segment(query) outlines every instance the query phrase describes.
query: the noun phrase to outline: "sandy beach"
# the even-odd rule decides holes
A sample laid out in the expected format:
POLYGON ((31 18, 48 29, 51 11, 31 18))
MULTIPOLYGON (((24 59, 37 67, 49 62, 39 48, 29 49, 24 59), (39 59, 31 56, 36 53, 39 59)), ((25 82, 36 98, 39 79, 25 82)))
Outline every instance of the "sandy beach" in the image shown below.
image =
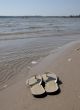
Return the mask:
MULTIPOLYGON (((45 58, 38 64, 35 65, 37 66, 32 67, 30 71, 26 74, 25 78, 20 79, 20 80, 8 87, 5 85, 4 89, 0 91, 0 110, 50 110, 48 109, 53 110, 53 109, 56 110, 80 110, 80 43, 79 41, 77 42, 73 42, 62 47, 57 49, 57 50, 51 52, 51 54, 45 58), (60 90, 61 90, 59 94, 55 95, 47 95, 46 97, 42 98, 37 98, 33 97, 30 91, 29 87, 26 86, 26 79, 27 79, 31 76, 35 74, 42 74, 47 71, 52 72, 54 72, 58 76, 61 83, 59 86, 60 86, 60 90)), ((22 72, 27 72, 25 67, 22 72)), ((11 67, 10 70, 8 71, 11 71, 11 67)))

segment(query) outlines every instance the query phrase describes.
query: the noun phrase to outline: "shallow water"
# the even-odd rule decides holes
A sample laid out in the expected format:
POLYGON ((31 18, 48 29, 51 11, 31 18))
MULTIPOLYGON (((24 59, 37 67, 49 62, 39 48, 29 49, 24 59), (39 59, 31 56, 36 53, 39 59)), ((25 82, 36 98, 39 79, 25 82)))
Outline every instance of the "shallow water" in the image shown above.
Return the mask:
POLYGON ((80 40, 80 18, 40 18, 33 18, 29 17, 31 18, 0 18, 0 86, 3 87, 4 87, 5 84, 9 82, 10 79, 19 79, 19 77, 20 75, 20 78, 25 77, 28 73, 28 71, 26 70, 30 69, 31 66, 32 68, 32 61, 36 61, 43 58, 48 55, 49 55, 51 51, 57 48, 62 46, 67 43, 72 42, 70 41, 80 40), (26 68, 25 72, 24 69, 24 68, 26 68))

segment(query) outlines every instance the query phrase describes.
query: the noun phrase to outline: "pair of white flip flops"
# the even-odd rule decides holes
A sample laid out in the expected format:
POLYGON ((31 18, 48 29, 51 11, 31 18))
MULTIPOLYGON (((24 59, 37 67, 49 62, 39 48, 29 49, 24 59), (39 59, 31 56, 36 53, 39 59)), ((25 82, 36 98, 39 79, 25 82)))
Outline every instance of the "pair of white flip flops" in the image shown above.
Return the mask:
POLYGON ((47 93, 47 94, 56 92, 58 90, 57 77, 54 73, 46 72, 42 75, 35 75, 26 81, 26 84, 29 85, 31 92, 34 96, 37 96, 42 95, 46 93, 47 93), (44 87, 43 85, 44 82, 44 87))

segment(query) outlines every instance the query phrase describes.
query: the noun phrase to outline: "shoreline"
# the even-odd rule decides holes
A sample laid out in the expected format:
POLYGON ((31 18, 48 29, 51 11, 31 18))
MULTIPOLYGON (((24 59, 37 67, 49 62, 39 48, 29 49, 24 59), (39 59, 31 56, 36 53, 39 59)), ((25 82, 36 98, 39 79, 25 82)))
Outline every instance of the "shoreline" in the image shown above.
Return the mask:
MULTIPOLYGON (((36 110, 40 110, 44 108, 44 110, 49 110, 49 109, 53 110, 53 108, 56 110, 60 109, 63 110, 79 110, 80 108, 80 73, 80 41, 70 43, 56 50, 56 52, 52 51, 50 55, 45 58, 37 65, 33 67, 32 68, 26 76, 26 77, 17 83, 1 91, 0 92, 0 109, 3 110, 36 110), (56 74, 59 78, 62 83, 60 86, 61 92, 57 95, 48 96, 44 98, 38 99, 33 97, 31 93, 29 88, 25 86, 25 82, 27 78, 28 78, 32 75, 37 74, 42 74, 46 71, 48 71, 56 73, 56 74)), ((25 73, 25 68, 24 71, 25 73)))
POLYGON ((31 74, 33 73, 34 74, 33 72, 35 71, 35 74, 39 73, 40 74, 44 72, 47 67, 49 67, 54 64, 54 66, 56 61, 59 57, 60 60, 60 57, 64 56, 69 52, 71 48, 73 48, 77 45, 78 45, 79 42, 80 44, 80 41, 75 41, 71 42, 62 46, 57 48, 57 49, 52 50, 49 55, 44 58, 43 61, 42 61, 37 65, 31 68, 30 72, 28 74, 32 73, 31 74), (64 52, 65 50, 65 54, 64 52), (39 68, 40 68, 40 69, 39 70, 39 68))

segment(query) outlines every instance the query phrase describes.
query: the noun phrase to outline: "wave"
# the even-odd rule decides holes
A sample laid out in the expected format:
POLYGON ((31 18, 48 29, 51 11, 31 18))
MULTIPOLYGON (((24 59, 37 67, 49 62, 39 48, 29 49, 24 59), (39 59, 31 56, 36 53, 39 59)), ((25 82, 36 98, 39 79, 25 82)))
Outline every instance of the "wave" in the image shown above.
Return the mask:
POLYGON ((44 27, 37 26, 33 26, 31 27, 26 28, 29 29, 40 29, 44 27))
POLYGON ((11 32, 7 33, 9 32, 1 33, 0 32, 0 36, 4 36, 11 35, 21 35, 26 34, 37 33, 41 31, 32 32, 34 31, 30 32, 11 32))

